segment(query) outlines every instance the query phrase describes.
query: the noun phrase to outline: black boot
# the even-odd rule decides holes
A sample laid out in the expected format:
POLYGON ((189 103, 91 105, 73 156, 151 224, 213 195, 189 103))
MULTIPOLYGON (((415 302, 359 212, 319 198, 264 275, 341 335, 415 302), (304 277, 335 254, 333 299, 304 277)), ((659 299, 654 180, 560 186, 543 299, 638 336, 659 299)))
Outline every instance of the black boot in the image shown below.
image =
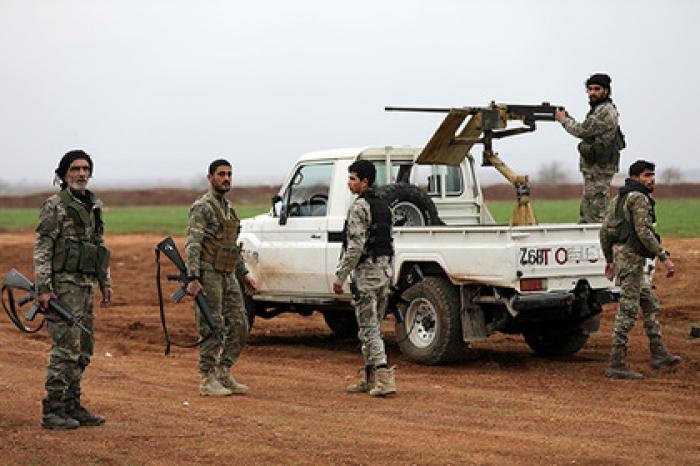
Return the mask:
POLYGON ((43 428, 55 430, 65 430, 78 428, 81 425, 79 421, 67 414, 65 404, 60 400, 55 400, 48 397, 42 400, 43 413, 41 425, 43 428))
POLYGON ((106 421, 105 417, 92 414, 84 407, 80 403, 80 393, 71 392, 70 398, 66 400, 67 411, 72 418, 78 421, 80 426, 98 426, 103 425, 106 421))

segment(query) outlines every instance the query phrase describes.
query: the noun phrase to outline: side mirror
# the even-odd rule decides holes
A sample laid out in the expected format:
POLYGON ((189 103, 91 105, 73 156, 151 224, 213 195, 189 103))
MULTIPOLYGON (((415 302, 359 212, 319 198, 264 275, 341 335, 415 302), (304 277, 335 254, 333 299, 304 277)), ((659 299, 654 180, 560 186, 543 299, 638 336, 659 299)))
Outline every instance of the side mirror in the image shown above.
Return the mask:
POLYGON ((272 211, 273 217, 280 217, 279 224, 284 226, 287 222, 287 214, 286 209, 283 208, 283 198, 279 195, 274 195, 272 198, 272 211))

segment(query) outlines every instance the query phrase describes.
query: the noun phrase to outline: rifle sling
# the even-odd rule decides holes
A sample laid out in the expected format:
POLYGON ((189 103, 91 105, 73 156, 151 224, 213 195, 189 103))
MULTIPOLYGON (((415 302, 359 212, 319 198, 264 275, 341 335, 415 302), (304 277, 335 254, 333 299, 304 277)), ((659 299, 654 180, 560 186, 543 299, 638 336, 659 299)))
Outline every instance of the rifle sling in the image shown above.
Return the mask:
POLYGON ((21 332, 30 334, 38 332, 44 325, 46 319, 42 319, 40 324, 33 329, 25 326, 18 314, 15 300, 11 287, 3 286, 1 290, 2 299, 2 306, 11 321, 21 332), (8 298, 6 304, 5 297, 6 293, 8 298))
POLYGON ((213 330, 206 338, 200 338, 194 343, 183 344, 173 341, 170 336, 167 326, 163 295, 161 281, 161 277, 160 248, 155 248, 156 258, 156 284, 158 296, 159 308, 161 322, 166 343, 165 353, 166 357, 170 352, 171 345, 183 348, 191 348, 202 345, 206 341, 214 335, 213 330))

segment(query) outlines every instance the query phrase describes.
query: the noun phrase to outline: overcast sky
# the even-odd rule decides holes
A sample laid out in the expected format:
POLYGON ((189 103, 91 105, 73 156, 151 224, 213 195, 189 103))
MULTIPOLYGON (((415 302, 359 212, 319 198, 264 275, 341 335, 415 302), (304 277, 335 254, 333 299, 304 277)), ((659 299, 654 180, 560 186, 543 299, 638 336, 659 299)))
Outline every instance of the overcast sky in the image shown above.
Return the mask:
MULTIPOLYGON (((224 156, 234 163, 234 183, 280 182, 302 152, 322 149, 374 145, 424 145, 442 119, 442 115, 384 113, 384 105, 443 106, 484 105, 490 101, 531 104, 547 101, 565 106, 579 120, 588 109, 583 81, 593 72, 609 72, 628 147, 622 154, 621 167, 641 157, 656 160, 658 169, 673 165, 685 170, 700 169, 696 140, 699 97, 700 2, 692 0, 636 1, 465 1, 452 0, 256 1, 0 0, 0 181, 50 184, 59 157, 70 148, 83 148, 95 157, 95 179, 124 181, 190 180, 204 173, 210 160, 224 156)), ((542 122, 535 133, 497 142, 495 147, 505 161, 522 174, 534 174, 546 160, 561 160, 578 181, 576 141, 556 123, 542 122)))

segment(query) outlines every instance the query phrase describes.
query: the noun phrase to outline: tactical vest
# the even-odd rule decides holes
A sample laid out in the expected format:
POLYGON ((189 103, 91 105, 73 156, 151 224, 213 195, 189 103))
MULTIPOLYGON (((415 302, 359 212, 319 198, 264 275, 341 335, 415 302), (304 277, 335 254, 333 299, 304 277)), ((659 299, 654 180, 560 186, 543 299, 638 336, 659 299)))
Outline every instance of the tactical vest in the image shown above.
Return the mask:
MULTIPOLYGON (((617 172, 619 164, 620 151, 626 147, 625 137, 621 130, 619 124, 615 131, 615 135, 609 141, 601 142, 596 140, 596 138, 585 139, 579 143, 578 148, 581 155, 588 165, 614 166, 617 172)), ((588 117, 594 112, 595 108, 592 108, 587 115, 588 117)), ((611 105, 616 108, 614 104, 610 102, 611 105)))
POLYGON ((61 236, 55 239, 52 262, 52 270, 56 273, 80 273, 96 276, 102 287, 106 280, 109 266, 110 251, 105 247, 101 245, 99 239, 104 229, 101 208, 94 208, 94 224, 93 218, 83 204, 75 199, 66 188, 59 193, 59 197, 66 210, 67 215, 73 222, 78 240, 61 236), (92 226, 93 236, 88 238, 87 231, 87 226, 92 226))
POLYGON ((207 201, 212 207, 219 223, 219 227, 213 239, 205 237, 202 246, 201 260, 211 264, 216 272, 231 272, 235 270, 240 258, 240 249, 237 244, 240 231, 240 220, 233 209, 230 209, 231 219, 226 219, 224 215, 223 209, 213 198, 209 197, 207 201))
MULTIPOLYGON (((368 236, 364 246, 363 253, 360 258, 360 264, 371 257, 375 260, 379 257, 384 256, 393 257, 394 254, 392 232, 392 224, 393 222, 392 213, 387 203, 372 190, 368 190, 358 196, 358 199, 364 199, 369 203, 371 216, 371 223, 368 232, 368 236)), ((343 233, 343 252, 347 247, 347 221, 343 233)))
MULTIPOLYGON (((607 229, 607 233, 610 240, 616 244, 625 244, 631 248, 642 257, 653 258, 656 256, 646 248, 641 241, 633 225, 625 219, 624 212, 625 201, 630 193, 618 197, 615 207, 615 216, 608 224, 607 229)), ((655 201, 649 196, 645 194, 651 205, 651 213, 652 223, 656 223, 655 206, 655 201)), ((660 236, 655 232, 657 240, 661 241, 660 236)))

